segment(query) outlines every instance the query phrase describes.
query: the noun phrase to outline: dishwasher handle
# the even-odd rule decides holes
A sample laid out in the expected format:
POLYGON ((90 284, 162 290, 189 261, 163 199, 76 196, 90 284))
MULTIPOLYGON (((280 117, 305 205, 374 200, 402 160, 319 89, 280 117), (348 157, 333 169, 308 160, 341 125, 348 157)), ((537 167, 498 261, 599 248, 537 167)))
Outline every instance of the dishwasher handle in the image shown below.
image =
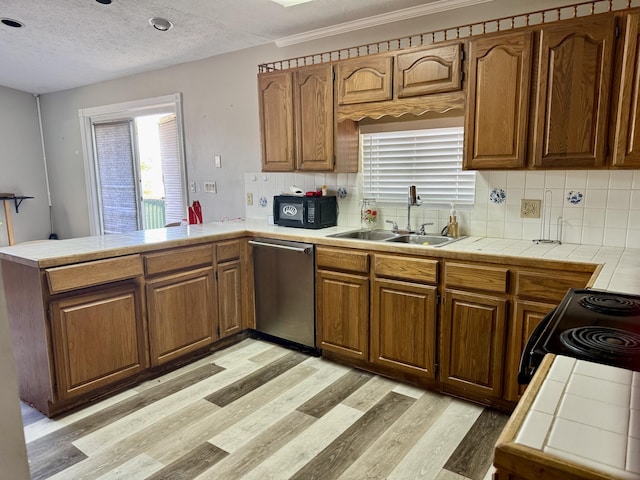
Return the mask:
POLYGON ((308 254, 312 252, 312 246, 298 247, 283 245, 252 240, 251 239, 248 243, 255 246, 264 247, 287 250, 296 252, 301 253, 308 254))

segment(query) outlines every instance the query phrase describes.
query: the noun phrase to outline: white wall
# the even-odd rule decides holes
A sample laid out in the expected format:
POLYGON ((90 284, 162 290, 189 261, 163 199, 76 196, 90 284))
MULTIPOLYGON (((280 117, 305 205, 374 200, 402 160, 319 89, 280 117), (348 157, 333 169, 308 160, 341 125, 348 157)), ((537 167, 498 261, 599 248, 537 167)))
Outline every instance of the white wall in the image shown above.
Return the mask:
MULTIPOLYGON (((31 94, 0 86, 0 192, 31 196, 36 198, 24 200, 17 215, 12 205, 12 218, 16 243, 24 241, 49 238, 49 214, 42 153, 35 97, 31 94)), ((0 207, 0 245, 4 246, 8 245, 4 209, 0 207)))
MULTIPOLYGON (((524 0, 496 0, 491 3, 439 14, 428 17, 395 23, 281 49, 272 44, 108 82, 42 96, 45 139, 49 164, 55 227, 61 238, 89 235, 89 226, 78 114, 78 109, 180 92, 183 96, 187 169, 187 176, 201 187, 203 181, 217 181, 218 195, 205 194, 200 190, 189 199, 201 201, 205 222, 245 215, 243 173, 260 169, 260 147, 256 74, 259 63, 401 37, 449 26, 531 10, 531 3, 524 0), (215 154, 222 155, 222 169, 215 169, 212 162, 215 154)), ((535 8, 570 3, 547 0, 536 2, 535 8)))

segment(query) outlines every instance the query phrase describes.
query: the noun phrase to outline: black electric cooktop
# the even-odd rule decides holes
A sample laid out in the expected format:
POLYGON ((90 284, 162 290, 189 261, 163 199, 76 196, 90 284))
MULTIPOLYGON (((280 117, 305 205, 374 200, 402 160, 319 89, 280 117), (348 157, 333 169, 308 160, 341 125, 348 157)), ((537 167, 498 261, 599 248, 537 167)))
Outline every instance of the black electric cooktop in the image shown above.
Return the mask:
POLYGON ((531 353, 540 359, 547 353, 559 354, 599 363, 640 371, 640 295, 634 295, 586 289, 570 289, 556 309, 544 319, 537 339, 531 339, 535 342, 531 353))

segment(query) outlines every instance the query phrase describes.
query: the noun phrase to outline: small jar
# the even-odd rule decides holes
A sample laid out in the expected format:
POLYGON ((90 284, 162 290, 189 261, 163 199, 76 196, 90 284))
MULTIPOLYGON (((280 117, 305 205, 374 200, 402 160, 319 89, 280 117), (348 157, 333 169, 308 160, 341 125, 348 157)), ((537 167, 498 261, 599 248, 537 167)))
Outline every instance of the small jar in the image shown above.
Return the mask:
POLYGON ((373 199, 363 199, 361 207, 361 224, 362 228, 370 230, 374 229, 377 225, 378 213, 376 205, 376 201, 373 199))

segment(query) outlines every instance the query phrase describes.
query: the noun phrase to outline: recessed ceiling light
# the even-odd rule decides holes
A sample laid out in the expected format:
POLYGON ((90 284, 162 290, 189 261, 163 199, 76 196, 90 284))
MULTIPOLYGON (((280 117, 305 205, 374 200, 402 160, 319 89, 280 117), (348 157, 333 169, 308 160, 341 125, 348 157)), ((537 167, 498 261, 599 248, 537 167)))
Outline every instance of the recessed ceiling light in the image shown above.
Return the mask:
POLYGON ((296 5, 310 2, 311 0, 272 0, 272 1, 281 5, 285 7, 295 6, 296 5))
POLYGON ((2 18, 0 21, 3 24, 10 27, 17 28, 21 28, 25 25, 21 22, 13 19, 7 18, 2 18))
POLYGON ((154 17, 149 19, 149 23, 156 29, 160 31, 166 31, 170 30, 173 26, 173 25, 169 20, 159 17, 154 17))
POLYGON ((96 2, 104 5, 108 5, 112 3, 112 0, 96 0, 96 2))

